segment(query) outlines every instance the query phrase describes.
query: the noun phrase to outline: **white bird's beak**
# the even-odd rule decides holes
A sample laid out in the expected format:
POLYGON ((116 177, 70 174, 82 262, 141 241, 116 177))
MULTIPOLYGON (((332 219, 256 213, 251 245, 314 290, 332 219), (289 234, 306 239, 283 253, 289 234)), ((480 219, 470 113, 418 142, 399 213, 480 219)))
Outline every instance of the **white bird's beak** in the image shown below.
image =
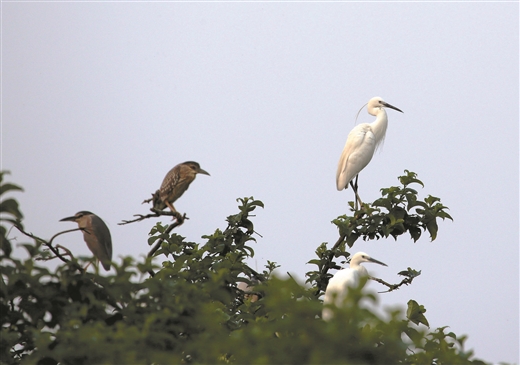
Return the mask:
POLYGON ((383 101, 380 102, 383 106, 393 109, 402 113, 404 113, 404 112, 396 107, 393 106, 383 101))
POLYGON ((385 266, 389 266, 384 263, 375 259, 371 258, 367 259, 371 262, 379 264, 385 266))

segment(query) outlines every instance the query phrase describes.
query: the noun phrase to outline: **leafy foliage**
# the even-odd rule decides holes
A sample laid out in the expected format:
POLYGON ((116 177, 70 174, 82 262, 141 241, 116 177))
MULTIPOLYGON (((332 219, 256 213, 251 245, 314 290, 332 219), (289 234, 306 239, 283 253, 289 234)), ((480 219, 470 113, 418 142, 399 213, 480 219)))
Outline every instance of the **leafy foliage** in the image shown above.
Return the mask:
MULTIPOLYGON (((417 177, 416 173, 405 170, 405 175, 398 177, 402 186, 381 189, 382 197, 376 200, 371 204, 363 204, 360 210, 355 211, 353 202, 349 202, 353 216, 342 215, 331 222, 337 226, 340 237, 332 248, 328 249, 326 243, 321 244, 316 251, 318 258, 308 262, 317 266, 317 270, 307 273, 307 281, 316 288, 316 295, 321 295, 324 291, 331 275, 327 273, 330 268, 337 269, 341 267, 332 259, 342 257, 348 261, 350 255, 346 250, 347 245, 350 249, 360 236, 363 240, 372 240, 391 236, 395 238, 408 232, 415 243, 419 239, 423 231, 428 231, 432 241, 436 238, 438 229, 437 218, 453 220, 446 211, 448 208, 440 203, 440 199, 430 195, 420 202, 417 197, 418 192, 410 187, 411 184, 425 185, 417 177)), ((408 277, 399 284, 395 285, 388 285, 391 290, 395 290, 404 284, 408 285, 421 273, 410 268, 406 271, 402 271, 398 274, 408 277)))
MULTIPOLYGON (((0 200, 0 249, 5 256, 10 256, 12 249, 11 243, 7 236, 7 228, 1 222, 7 222, 13 225, 21 225, 21 221, 23 217, 16 200, 12 198, 0 200)), ((4 176, 10 173, 7 171, 0 171, 0 198, 8 191, 23 191, 22 187, 9 183, 3 183, 4 176)))
MULTIPOLYGON (((227 217, 227 227, 204 237, 204 243, 189 242, 182 236, 168 231, 168 226, 158 223, 151 229, 148 245, 161 244, 154 256, 138 261, 131 257, 122 258, 106 276, 81 270, 81 260, 59 258, 64 262, 53 271, 44 266, 41 259, 53 259, 45 247, 52 247, 52 242, 30 235, 35 242, 24 244, 29 257, 24 260, 13 258, 4 251, 0 259, 0 305, 1 313, 0 360, 2 364, 161 364, 165 363, 300 364, 304 363, 355 364, 483 364, 472 358, 472 352, 464 350, 464 338, 445 332, 446 327, 429 331, 424 307, 410 299, 407 311, 387 311, 382 316, 360 304, 367 301, 377 304, 376 296, 365 292, 362 287, 350 291, 343 308, 334 308, 335 321, 325 322, 320 317, 323 305, 317 294, 317 285, 305 286, 291 278, 281 279, 272 274, 277 264, 269 261, 262 273, 257 272, 247 265, 246 260, 254 256, 255 233, 251 213, 264 204, 252 198, 239 199, 239 213, 227 217), (248 290, 238 287, 242 282, 248 285, 248 290), (153 263, 161 258, 161 265, 153 263), (157 269, 153 276, 147 274, 157 269)), ((409 268, 401 273, 409 283, 421 273, 409 268)), ((393 208, 392 204, 386 214, 379 212, 385 224, 394 224, 388 216, 393 208)), ((419 218, 413 228, 423 227, 425 214, 418 212, 419 218)), ((327 250, 325 243, 318 248, 318 264, 327 250)), ((349 252, 339 250, 332 256, 349 258, 349 252)), ((419 204, 419 209, 435 211, 436 201, 427 208, 419 204)), ((411 192, 407 190, 405 202, 412 201, 411 192)), ((335 263, 322 261, 332 268, 335 263)), ((377 209, 366 205, 365 210, 377 209)))
POLYGON ((417 178, 415 173, 405 170, 406 175, 398 177, 402 186, 381 189, 381 197, 370 205, 364 204, 363 208, 352 217, 344 215, 332 221, 338 228, 341 236, 345 236, 345 242, 350 248, 360 236, 365 240, 372 240, 391 236, 395 238, 407 232, 415 242, 419 239, 423 231, 428 231, 432 241, 436 238, 438 229, 437 218, 453 220, 451 216, 446 212, 447 207, 440 203, 440 199, 430 195, 422 201, 417 199, 418 192, 410 187, 411 184, 418 184, 424 187, 423 183, 417 178))

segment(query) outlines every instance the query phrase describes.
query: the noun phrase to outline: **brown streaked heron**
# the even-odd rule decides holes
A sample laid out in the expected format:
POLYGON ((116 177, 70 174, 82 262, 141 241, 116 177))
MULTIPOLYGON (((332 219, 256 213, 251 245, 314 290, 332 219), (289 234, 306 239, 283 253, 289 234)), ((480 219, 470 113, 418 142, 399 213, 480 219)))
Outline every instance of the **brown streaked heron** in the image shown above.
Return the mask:
POLYGON ((211 175, 200 167, 199 163, 192 161, 186 161, 175 166, 167 173, 161 185, 160 189, 155 192, 152 198, 154 209, 162 210, 168 206, 178 220, 183 220, 181 215, 172 204, 183 195, 195 178, 197 174, 211 175))
POLYGON ((102 219, 93 213, 88 211, 81 211, 72 216, 61 219, 60 221, 75 221, 82 230, 85 242, 90 250, 94 255, 102 264, 105 270, 110 271, 112 254, 112 243, 110 231, 102 219))

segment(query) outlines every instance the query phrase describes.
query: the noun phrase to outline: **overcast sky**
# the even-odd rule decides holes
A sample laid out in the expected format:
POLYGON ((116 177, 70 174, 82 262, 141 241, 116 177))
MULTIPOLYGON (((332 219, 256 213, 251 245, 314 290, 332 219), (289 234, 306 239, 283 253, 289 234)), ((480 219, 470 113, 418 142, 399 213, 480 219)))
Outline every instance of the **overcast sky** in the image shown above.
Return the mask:
MULTIPOLYGON (((390 266, 367 265, 369 272, 389 282, 399 282, 398 272, 409 267, 423 271, 411 286, 381 296, 382 305, 404 307, 410 298, 425 306, 432 329, 448 325, 453 332, 470 336, 466 345, 485 361, 519 362, 519 3, 314 3, 270 2, 246 3, 2 2, 2 57, 1 168, 13 172, 7 179, 24 187, 25 193, 17 194, 28 230, 44 238, 74 226, 58 220, 82 210, 92 210, 105 220, 112 233, 115 262, 127 254, 139 258, 148 253, 147 234, 158 219, 122 226, 116 224, 148 209, 140 203, 159 187, 167 171, 179 162, 195 159, 211 176, 200 175, 175 206, 191 218, 177 232, 199 243, 202 235, 226 228, 225 217, 237 213, 236 197, 252 196, 265 202, 265 209, 256 211, 255 228, 262 236, 254 246, 257 256, 249 263, 260 271, 268 259, 303 280, 305 272, 315 268, 307 264, 322 241, 333 245, 339 234, 330 220, 348 212, 347 202, 354 199, 351 190, 338 192, 335 187, 336 166, 349 131, 354 127, 356 112, 374 95, 403 110, 404 114, 389 110, 389 125, 384 146, 360 176, 360 196, 367 202, 378 198, 380 188, 396 185, 404 169, 415 171, 425 184, 419 196, 440 196, 455 221, 440 222, 438 240, 430 242, 426 233, 416 244, 409 237, 357 243, 351 252, 364 251, 390 266)), ((79 255, 91 255, 78 232, 57 239, 79 255)), ((374 121, 363 109, 357 122, 374 121)), ((369 284, 373 290, 383 290, 377 283, 369 284)))

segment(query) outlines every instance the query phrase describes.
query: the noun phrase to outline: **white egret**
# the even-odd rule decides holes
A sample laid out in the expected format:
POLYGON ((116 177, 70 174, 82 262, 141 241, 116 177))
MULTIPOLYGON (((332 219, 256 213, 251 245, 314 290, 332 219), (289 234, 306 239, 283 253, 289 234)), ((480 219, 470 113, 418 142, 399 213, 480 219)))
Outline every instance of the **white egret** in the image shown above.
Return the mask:
POLYGON ((373 97, 367 104, 367 110, 370 115, 376 116, 376 120, 371 123, 363 123, 355 126, 349 134, 338 164, 336 177, 337 189, 340 191, 348 188, 349 182, 354 191, 356 199, 356 209, 358 204, 363 205, 358 193, 357 181, 359 172, 366 167, 371 160, 375 151, 384 140, 388 123, 388 118, 385 109, 387 107, 403 113, 401 110, 385 102, 379 97, 373 97), (351 181, 356 177, 355 184, 351 181))
MULTIPOLYGON (((370 262, 379 264, 384 266, 388 266, 384 263, 372 258, 367 254, 363 252, 358 252, 352 256, 349 269, 344 269, 340 270, 330 279, 325 292, 324 301, 324 305, 331 304, 333 303, 336 307, 341 307, 348 293, 349 287, 357 287, 361 278, 369 275, 365 267, 360 264, 364 262, 370 262)), ((329 320, 333 318, 333 313, 330 308, 324 308, 322 312, 322 318, 325 320, 329 320)))

